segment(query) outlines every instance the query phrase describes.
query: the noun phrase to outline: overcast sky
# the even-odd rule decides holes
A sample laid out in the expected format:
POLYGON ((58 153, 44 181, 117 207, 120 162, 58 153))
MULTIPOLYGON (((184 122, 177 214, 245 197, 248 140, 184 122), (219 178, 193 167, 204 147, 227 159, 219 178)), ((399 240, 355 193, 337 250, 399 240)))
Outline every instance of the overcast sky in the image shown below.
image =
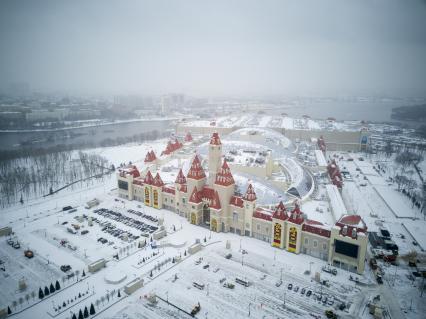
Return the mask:
POLYGON ((96 93, 153 93, 182 92, 198 95, 222 95, 226 94, 253 95, 286 94, 358 94, 379 92, 414 95, 426 95, 426 1, 402 0, 270 1, 207 1, 78 1, 41 0, 35 1, 0 0, 0 86, 6 87, 9 82, 27 81, 33 90, 96 93))

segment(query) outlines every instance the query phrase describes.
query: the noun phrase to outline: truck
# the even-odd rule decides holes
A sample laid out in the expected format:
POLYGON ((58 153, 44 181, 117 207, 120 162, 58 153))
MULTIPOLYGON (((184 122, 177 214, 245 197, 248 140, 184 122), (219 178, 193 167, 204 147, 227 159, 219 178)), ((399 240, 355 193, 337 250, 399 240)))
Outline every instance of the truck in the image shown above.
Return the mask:
POLYGON ((197 282, 193 282, 193 286, 198 289, 203 290, 204 290, 205 285, 203 284, 201 284, 197 282))
POLYGON ((199 312, 201 308, 200 304, 199 302, 196 306, 195 305, 191 311, 191 316, 193 317, 199 312))

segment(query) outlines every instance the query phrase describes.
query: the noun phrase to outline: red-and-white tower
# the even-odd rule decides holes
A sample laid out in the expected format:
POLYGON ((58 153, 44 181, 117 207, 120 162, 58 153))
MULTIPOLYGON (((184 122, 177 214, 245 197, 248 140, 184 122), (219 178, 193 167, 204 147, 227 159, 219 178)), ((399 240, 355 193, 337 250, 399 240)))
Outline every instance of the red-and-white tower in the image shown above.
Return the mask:
POLYGON ((222 213, 223 217, 222 222, 224 222, 225 229, 222 229, 222 231, 228 231, 228 226, 230 221, 231 215, 229 204, 232 196, 234 195, 235 189, 235 182, 233 176, 229 167, 225 159, 222 165, 215 177, 214 188, 217 192, 219 196, 220 202, 223 203, 222 209, 222 213))
POLYGON ((247 236, 251 236, 252 232, 252 219, 254 212, 256 208, 256 201, 257 197, 253 187, 252 184, 249 184, 245 194, 242 198, 243 202, 244 214, 244 235, 247 236))
POLYGON ((213 185, 216 179, 216 175, 221 166, 222 148, 222 146, 220 138, 218 133, 214 132, 211 138, 209 146, 208 159, 209 172, 208 183, 209 185, 213 185))

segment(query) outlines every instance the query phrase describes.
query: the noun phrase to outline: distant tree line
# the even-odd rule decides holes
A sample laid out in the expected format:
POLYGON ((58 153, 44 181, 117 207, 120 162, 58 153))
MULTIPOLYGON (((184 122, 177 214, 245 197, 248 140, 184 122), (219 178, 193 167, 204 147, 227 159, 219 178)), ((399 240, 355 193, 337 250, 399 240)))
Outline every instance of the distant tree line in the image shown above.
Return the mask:
POLYGON ((393 119, 400 120, 404 120, 421 122, 426 121, 426 104, 420 104, 422 105, 404 106, 393 108, 392 111, 391 118, 393 119))
POLYGON ((0 150, 0 162, 2 162, 18 158, 26 158, 34 156, 46 155, 46 154, 70 151, 75 150, 80 150, 99 147, 104 147, 115 146, 133 142, 135 143, 139 143, 169 136, 171 134, 167 132, 160 132, 157 130, 152 130, 154 131, 145 132, 127 137, 107 138, 97 143, 90 141, 90 140, 82 143, 64 144, 60 144, 49 147, 31 148, 33 147, 24 147, 17 150, 0 150))

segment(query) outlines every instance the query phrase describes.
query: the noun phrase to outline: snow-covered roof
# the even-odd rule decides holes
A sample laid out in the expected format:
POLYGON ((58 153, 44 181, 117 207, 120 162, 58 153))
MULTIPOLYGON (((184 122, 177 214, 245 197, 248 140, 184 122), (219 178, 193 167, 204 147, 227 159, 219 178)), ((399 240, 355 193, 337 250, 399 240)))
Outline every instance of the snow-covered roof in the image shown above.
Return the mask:
POLYGON ((340 216, 345 215, 348 213, 345 205, 338 189, 335 185, 329 184, 327 184, 326 186, 325 184, 327 195, 330 201, 330 204, 333 214, 337 220, 340 216))
POLYGON ((345 236, 347 236, 356 239, 358 235, 358 233, 366 233, 367 231, 367 227, 361 216, 357 215, 344 215, 340 217, 340 218, 336 223, 335 225, 340 228, 340 235, 345 236))
POLYGON ((320 150, 315 150, 315 154, 318 166, 322 167, 326 167, 327 166, 327 162, 325 158, 324 153, 320 150))
POLYGON ((130 165, 123 167, 119 168, 119 172, 120 176, 124 177, 127 175, 131 175, 135 178, 140 176, 140 172, 139 171, 135 165, 130 165))

